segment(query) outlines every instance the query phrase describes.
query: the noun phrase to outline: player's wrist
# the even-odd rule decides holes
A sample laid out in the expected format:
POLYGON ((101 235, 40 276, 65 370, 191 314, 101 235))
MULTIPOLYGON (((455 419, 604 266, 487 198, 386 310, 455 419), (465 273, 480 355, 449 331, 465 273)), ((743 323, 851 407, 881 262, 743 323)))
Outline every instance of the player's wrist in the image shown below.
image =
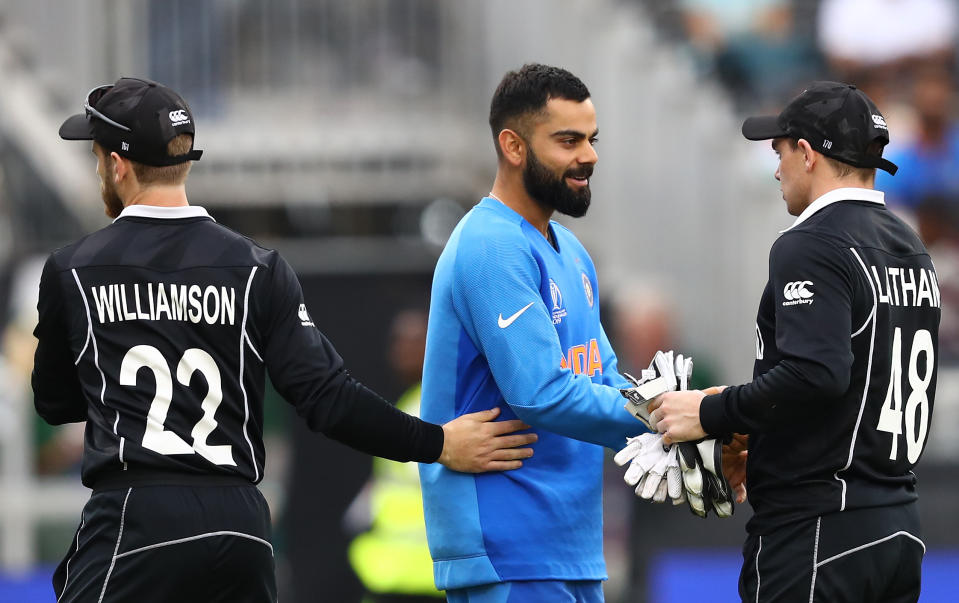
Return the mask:
POLYGON ((701 399, 699 409, 699 423, 706 437, 723 438, 735 431, 733 428, 726 412, 723 392, 722 393, 708 394, 701 399))
POLYGON ((449 446, 450 440, 447 436, 447 425, 441 425, 440 428, 439 451, 436 457, 432 462, 436 462, 448 467, 452 459, 452 453, 449 446))

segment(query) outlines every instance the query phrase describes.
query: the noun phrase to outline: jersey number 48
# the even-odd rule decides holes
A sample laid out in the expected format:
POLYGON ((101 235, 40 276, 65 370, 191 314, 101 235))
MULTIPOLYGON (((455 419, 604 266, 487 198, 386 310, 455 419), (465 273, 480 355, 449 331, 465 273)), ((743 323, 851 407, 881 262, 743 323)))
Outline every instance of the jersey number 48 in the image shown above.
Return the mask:
POLYGON ((905 431, 906 457, 910 463, 915 463, 920 457, 926 438, 930 415, 930 407, 928 391, 934 372, 935 360, 931 334, 928 330, 920 329, 915 333, 909 354, 908 375, 908 384, 910 391, 903 411, 902 346, 901 327, 895 327, 891 356, 890 380, 885 400, 880 413, 877 430, 893 434, 889 459, 895 461, 899 457, 899 435, 905 431), (919 374, 919 356, 924 354, 924 375, 919 374))

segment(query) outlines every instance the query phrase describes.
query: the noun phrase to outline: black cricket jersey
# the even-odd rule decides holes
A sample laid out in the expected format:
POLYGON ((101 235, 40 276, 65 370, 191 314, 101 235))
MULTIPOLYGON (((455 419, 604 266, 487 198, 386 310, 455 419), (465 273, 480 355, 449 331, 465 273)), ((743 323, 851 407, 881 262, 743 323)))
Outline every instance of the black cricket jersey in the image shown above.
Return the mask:
POLYGON ((769 253, 769 279, 762 296, 757 319, 756 357, 753 381, 705 398, 699 414, 704 428, 709 434, 750 433, 746 488, 755 513, 746 529, 761 535, 790 522, 850 509, 903 504, 916 500, 915 477, 911 470, 921 456, 928 435, 935 397, 940 293, 931 257, 915 233, 885 207, 882 192, 855 187, 831 191, 813 202, 777 240, 769 253))
POLYGON ((313 429, 365 452, 399 460, 436 461, 443 447, 443 429, 400 412, 351 377, 333 346, 316 327, 306 307, 297 277, 280 255, 215 222, 202 207, 129 206, 111 225, 53 253, 45 264, 40 282, 38 342, 32 379, 37 412, 51 424, 86 421, 82 482, 92 488, 103 476, 157 476, 157 482, 178 482, 178 476, 235 476, 256 484, 263 478, 264 452, 262 437, 265 375, 313 429))

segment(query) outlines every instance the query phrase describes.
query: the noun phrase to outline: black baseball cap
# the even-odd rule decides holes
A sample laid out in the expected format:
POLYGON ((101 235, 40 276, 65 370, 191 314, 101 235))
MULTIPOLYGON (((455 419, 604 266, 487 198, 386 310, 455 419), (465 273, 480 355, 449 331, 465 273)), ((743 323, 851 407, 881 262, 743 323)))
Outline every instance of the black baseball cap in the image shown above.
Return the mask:
POLYGON ((174 137, 183 134, 195 135, 194 117, 188 105, 176 92, 161 84, 145 79, 124 77, 109 85, 100 86, 90 91, 84 105, 84 113, 69 117, 59 128, 60 137, 67 140, 92 140, 126 158, 151 166, 169 166, 199 159, 203 151, 194 149, 183 155, 168 156, 167 145, 174 137))
POLYGON ((868 96, 853 85, 837 82, 819 81, 813 83, 787 105, 778 116, 760 116, 747 118, 742 125, 742 133, 748 140, 764 140, 782 137, 807 140, 813 149, 825 155, 855 167, 880 168, 894 175, 898 169, 895 164, 875 154, 867 154, 867 150, 872 143, 879 142, 884 147, 889 141, 888 130, 884 117, 868 96))

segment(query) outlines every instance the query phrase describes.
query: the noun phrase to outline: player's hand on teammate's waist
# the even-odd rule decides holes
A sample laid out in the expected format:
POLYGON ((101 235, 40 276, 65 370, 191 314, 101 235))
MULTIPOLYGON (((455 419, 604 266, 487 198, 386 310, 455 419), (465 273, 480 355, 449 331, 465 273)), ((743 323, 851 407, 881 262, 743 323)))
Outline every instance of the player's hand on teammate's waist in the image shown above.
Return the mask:
POLYGON ((533 456, 533 449, 524 446, 534 443, 539 437, 534 433, 514 433, 531 427, 519 420, 493 421, 500 413, 499 407, 488 410, 463 415, 443 425, 445 439, 442 453, 438 461, 448 468, 456 471, 474 473, 517 469, 522 466, 522 460, 533 456))

